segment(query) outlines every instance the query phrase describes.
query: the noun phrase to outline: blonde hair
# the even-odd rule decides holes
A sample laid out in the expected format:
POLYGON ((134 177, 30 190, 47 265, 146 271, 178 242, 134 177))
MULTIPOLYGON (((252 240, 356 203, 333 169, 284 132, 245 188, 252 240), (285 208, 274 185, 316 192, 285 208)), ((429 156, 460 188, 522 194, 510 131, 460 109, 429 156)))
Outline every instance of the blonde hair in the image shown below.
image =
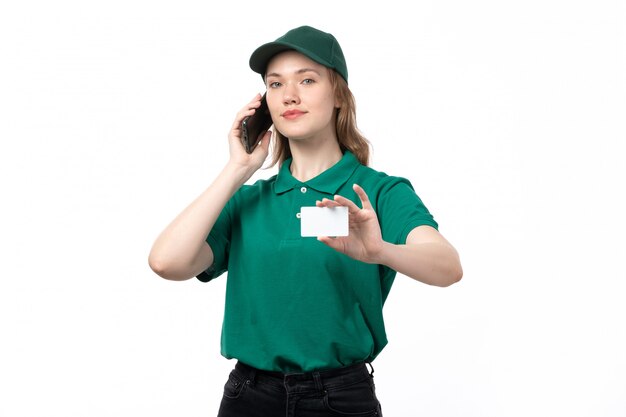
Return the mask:
MULTIPOLYGON (((349 151, 354 154, 358 161, 363 165, 368 165, 370 156, 370 143, 361 133, 358 129, 356 123, 356 105, 354 97, 346 82, 335 70, 328 69, 331 84, 333 88, 336 100, 340 103, 340 108, 336 109, 335 121, 336 133, 340 148, 342 152, 349 151)), ((277 130, 275 130, 272 157, 272 161, 268 168, 278 164, 279 166, 286 160, 292 156, 288 139, 277 130)))

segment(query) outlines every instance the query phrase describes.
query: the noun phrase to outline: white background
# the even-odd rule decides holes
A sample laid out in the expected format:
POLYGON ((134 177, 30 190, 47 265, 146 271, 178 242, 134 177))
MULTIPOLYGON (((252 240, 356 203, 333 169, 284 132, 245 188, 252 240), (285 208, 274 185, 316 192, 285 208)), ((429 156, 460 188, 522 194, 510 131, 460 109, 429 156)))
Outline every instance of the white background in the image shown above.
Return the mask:
POLYGON ((623 0, 440 1, 398 2, 237 2, 117 0, 104 2, 62 1, 4 2, 0 9, 0 175, 2 198, 0 222, 0 416, 215 416, 225 380, 233 364, 218 353, 226 277, 204 285, 196 280, 179 283, 159 279, 147 266, 148 249, 165 225, 209 184, 227 161, 226 134, 237 110, 263 88, 260 77, 248 68, 249 54, 258 46, 304 23, 334 33, 345 51, 361 129, 374 145, 373 168, 410 179, 440 224, 440 230, 460 251, 465 272, 462 282, 448 288, 433 288, 399 275, 384 310, 390 342, 374 363, 378 394, 386 417, 626 416, 626 353, 624 153, 626 102, 626 11, 623 0))

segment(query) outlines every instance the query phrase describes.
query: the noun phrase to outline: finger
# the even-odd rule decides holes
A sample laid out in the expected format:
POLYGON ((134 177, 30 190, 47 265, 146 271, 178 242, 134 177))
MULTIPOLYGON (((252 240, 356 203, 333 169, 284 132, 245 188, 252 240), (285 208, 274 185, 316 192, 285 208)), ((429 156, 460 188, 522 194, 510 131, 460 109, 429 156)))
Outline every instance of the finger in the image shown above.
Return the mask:
POLYGON ((338 204, 334 201, 327 198, 324 198, 321 200, 316 201, 318 202, 320 206, 337 206, 338 204))
POLYGON ((360 209, 354 202, 344 197, 339 195, 335 195, 334 197, 334 201, 339 204, 339 205, 348 207, 349 213, 352 214, 357 214, 360 209))
POLYGON ((242 121, 245 117, 253 115, 259 106, 260 108, 262 95, 259 93, 257 93, 248 104, 239 111, 233 123, 232 129, 239 129, 242 121))
POLYGON ((262 140, 266 137, 269 132, 271 137, 271 131, 269 130, 265 130, 260 132, 257 138, 257 145, 261 143, 262 140))
POLYGON ((272 132, 271 130, 267 130, 263 135, 262 134, 258 144, 254 150, 253 153, 258 152, 260 152, 267 153, 269 149, 269 145, 271 140, 272 132), (258 149, 261 149, 261 151, 258 151, 258 149))
POLYGON ((263 96, 259 93, 257 93, 249 102, 246 108, 254 108, 259 107, 255 104, 259 103, 259 105, 262 97, 263 96))
POLYGON ((342 205, 334 201, 327 198, 324 198, 320 201, 316 202, 316 205, 319 207, 337 207, 342 205))
POLYGON ((261 105, 261 98, 262 98, 260 94, 257 94, 253 99, 253 100, 248 103, 247 108, 250 109, 258 109, 261 105))
POLYGON ((340 252, 343 252, 344 246, 340 239, 328 237, 329 236, 318 236, 317 240, 325 244, 331 248, 340 252))
POLYGON ((353 187, 354 190, 357 194, 361 200, 363 208, 371 209, 373 208, 369 199, 365 191, 358 184, 354 184, 353 187))
POLYGON ((237 131, 241 129, 241 124, 244 118, 250 116, 251 116, 257 111, 253 108, 244 108, 237 113, 232 125, 231 130, 237 130, 237 131))

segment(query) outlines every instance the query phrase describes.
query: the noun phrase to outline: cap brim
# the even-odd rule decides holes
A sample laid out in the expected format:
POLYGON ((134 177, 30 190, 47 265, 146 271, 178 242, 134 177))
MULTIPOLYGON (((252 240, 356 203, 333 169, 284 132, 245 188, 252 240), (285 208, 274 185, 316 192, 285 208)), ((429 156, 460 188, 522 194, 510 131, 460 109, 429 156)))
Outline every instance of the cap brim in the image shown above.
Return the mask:
POLYGON ((293 50, 300 52, 311 59, 327 67, 332 67, 329 63, 321 59, 316 55, 309 51, 298 46, 287 43, 279 42, 271 42, 263 45, 256 49, 252 54, 249 61, 250 68, 264 77, 267 66, 272 57, 284 51, 293 50))
POLYGON ((275 55, 281 52, 294 49, 292 46, 275 42, 271 42, 261 46, 254 51, 250 58, 249 63, 251 69, 259 74, 264 75, 267 65, 270 59, 275 55))

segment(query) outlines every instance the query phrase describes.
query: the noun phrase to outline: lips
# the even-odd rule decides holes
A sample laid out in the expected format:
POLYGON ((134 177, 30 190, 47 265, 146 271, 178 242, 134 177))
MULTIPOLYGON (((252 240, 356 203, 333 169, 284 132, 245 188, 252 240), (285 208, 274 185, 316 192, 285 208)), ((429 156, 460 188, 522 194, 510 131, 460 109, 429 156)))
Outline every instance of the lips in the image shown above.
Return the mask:
POLYGON ((285 111, 282 115, 285 119, 294 119, 306 113, 303 112, 298 110, 287 110, 289 111, 285 111))

